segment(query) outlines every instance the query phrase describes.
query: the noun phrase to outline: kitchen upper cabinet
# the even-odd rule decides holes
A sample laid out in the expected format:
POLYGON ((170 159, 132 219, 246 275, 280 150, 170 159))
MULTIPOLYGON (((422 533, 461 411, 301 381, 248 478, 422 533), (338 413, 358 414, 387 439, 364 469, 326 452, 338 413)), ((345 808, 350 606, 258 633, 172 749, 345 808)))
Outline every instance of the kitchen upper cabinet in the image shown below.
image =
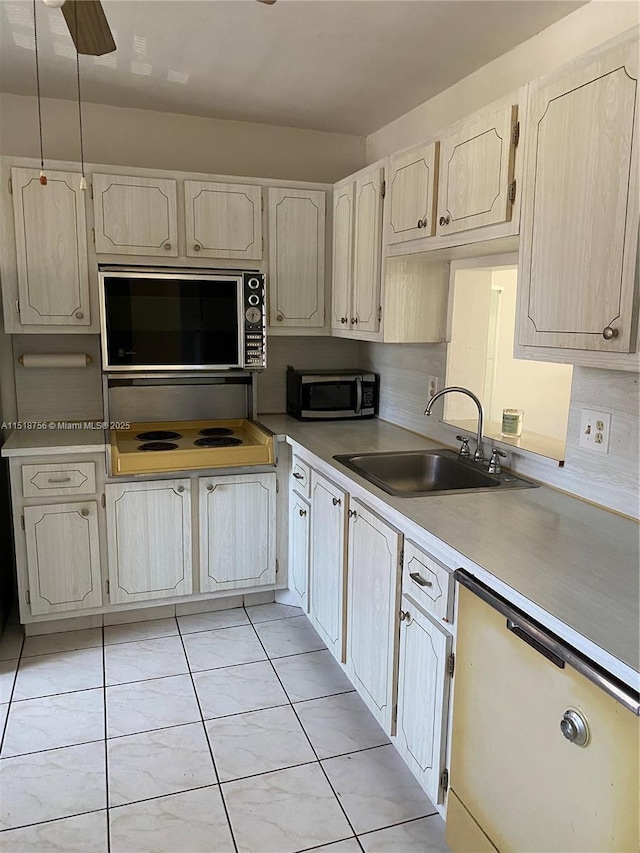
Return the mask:
POLYGON ((213 258, 242 258, 256 260, 262 259, 262 190, 261 186, 205 181, 184 181, 185 203, 186 255, 190 257, 213 258))
POLYGON ((337 660, 344 662, 344 642, 346 559, 346 542, 347 494, 321 475, 312 471, 311 540, 310 619, 327 646, 337 660))
POLYGON ((637 317, 635 268, 638 236, 638 37, 531 85, 530 90, 525 191, 519 260, 519 343, 528 346, 625 353, 635 350, 637 317))
POLYGON ((93 174, 92 179, 93 184, 96 254, 115 254, 178 257, 176 181, 167 179, 99 174, 93 174))
POLYGON ((325 324, 325 228, 326 194, 322 191, 286 188, 268 188, 269 253, 269 292, 270 326, 276 328, 296 327, 307 328, 323 328, 325 324))
POLYGON ((353 276, 353 230, 354 208, 354 184, 352 180, 347 183, 335 185, 333 196, 333 229, 332 304, 331 325, 332 329, 344 330, 349 328, 351 313, 351 300, 353 276))
POLYGON ((355 211, 354 215, 353 282, 350 317, 350 327, 359 332, 378 332, 381 318, 380 299, 381 274, 384 168, 375 167, 358 176, 355 183, 354 205, 355 211))
POLYGON ((452 637, 440 629, 404 595, 401 602, 400 643, 400 657, 398 679, 397 727, 395 745, 434 804, 442 802, 444 792, 440 783, 440 775, 445 766, 446 740, 446 724, 448 713, 450 676, 448 670, 452 641, 452 637))
POLYGON ((293 491, 290 497, 289 524, 289 558, 290 586, 299 597, 304 610, 308 613, 309 573, 310 555, 309 551, 310 535, 310 504, 293 491))
POLYGON ((442 236, 506 222, 511 219, 515 188, 514 184, 515 148, 517 140, 517 106, 518 96, 514 95, 471 115, 455 125, 441 141, 437 206, 437 235, 442 236))
POLYGON ((256 473, 233 476, 206 477, 199 479, 200 592, 215 592, 230 589, 240 589, 274 584, 276 577, 276 473, 256 473))
POLYGON ((32 615, 39 615, 70 611, 78 611, 102 605, 98 521, 98 505, 94 500, 79 503, 43 505, 27 507, 23 510, 26 547, 30 610, 32 615))
POLYGON ((393 710, 395 695, 398 610, 400 595, 400 556, 402 536, 354 499, 349 510, 347 656, 347 671, 354 685, 386 733, 391 733, 393 724, 393 710))
POLYGON ((187 595, 192 593, 191 499, 189 479, 176 479, 105 485, 106 497, 110 602, 116 604, 187 595))
POLYGON ((39 169, 13 168, 11 174, 17 259, 18 299, 15 306, 22 326, 59 326, 61 331, 90 325, 89 282, 87 255, 85 205, 85 194, 80 188, 80 174, 64 172, 47 172, 48 181, 45 187, 39 183, 39 169))
POLYGON ((389 204, 387 243, 398 243, 435 234, 436 216, 436 197, 439 151, 439 141, 415 147, 408 151, 392 155, 390 161, 388 182, 389 204))

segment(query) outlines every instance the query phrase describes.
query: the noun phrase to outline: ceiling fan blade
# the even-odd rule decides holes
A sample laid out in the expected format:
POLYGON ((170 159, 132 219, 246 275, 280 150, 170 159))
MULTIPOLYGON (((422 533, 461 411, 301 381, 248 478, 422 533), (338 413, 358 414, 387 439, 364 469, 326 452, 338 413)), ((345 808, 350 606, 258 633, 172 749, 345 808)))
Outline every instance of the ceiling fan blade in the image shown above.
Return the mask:
POLYGON ((101 4, 98 0, 65 0, 61 9, 78 53, 97 56, 112 52, 117 48, 101 4))
POLYGON ((257 1, 268 5, 272 5, 277 1, 275 0, 259 0, 257 1))

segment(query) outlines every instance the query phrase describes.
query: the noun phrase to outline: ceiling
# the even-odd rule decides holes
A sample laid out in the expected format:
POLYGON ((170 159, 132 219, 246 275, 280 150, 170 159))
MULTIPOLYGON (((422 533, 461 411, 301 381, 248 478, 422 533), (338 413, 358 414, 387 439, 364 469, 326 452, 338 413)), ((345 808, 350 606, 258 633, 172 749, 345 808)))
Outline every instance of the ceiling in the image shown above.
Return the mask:
MULTIPOLYGON (((584 4, 559 0, 281 0, 272 7, 248 0, 103 0, 103 6, 116 39, 117 51, 101 58, 81 57, 82 99, 95 103, 363 135, 378 129, 584 4)), ((32 3, 28 0, 0 0, 0 91, 26 95, 35 95, 32 3)), ((42 97, 75 99, 75 51, 60 10, 37 3, 39 55, 42 97)))

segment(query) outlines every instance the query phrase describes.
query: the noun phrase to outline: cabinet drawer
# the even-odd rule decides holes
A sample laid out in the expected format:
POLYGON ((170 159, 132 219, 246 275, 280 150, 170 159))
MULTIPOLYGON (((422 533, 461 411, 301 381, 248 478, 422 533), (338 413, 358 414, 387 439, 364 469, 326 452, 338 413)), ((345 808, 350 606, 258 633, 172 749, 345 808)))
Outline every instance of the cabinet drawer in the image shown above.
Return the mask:
POLYGON ((441 563, 433 557, 421 550, 411 542, 407 540, 405 544, 403 567, 403 594, 411 596, 423 609, 441 621, 447 623, 453 622, 453 574, 441 563))
POLYGON ((95 494, 96 488, 95 462, 78 462, 22 465, 22 484, 24 497, 62 496, 72 494, 95 494))
POLYGON ((291 485, 302 497, 310 498, 310 467, 305 463, 301 461, 298 457, 294 456, 292 462, 291 481, 291 485))

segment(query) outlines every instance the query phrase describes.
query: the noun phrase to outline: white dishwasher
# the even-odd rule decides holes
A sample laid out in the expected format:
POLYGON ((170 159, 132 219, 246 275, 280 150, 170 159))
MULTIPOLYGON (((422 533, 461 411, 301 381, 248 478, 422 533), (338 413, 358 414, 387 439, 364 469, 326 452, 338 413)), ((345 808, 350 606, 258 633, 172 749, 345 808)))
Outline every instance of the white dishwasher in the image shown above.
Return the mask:
POLYGON ((461 569, 456 571, 459 599, 450 776, 445 838, 454 853, 525 852, 587 853, 637 853, 639 846, 639 746, 640 710, 638 693, 625 686, 461 569))

